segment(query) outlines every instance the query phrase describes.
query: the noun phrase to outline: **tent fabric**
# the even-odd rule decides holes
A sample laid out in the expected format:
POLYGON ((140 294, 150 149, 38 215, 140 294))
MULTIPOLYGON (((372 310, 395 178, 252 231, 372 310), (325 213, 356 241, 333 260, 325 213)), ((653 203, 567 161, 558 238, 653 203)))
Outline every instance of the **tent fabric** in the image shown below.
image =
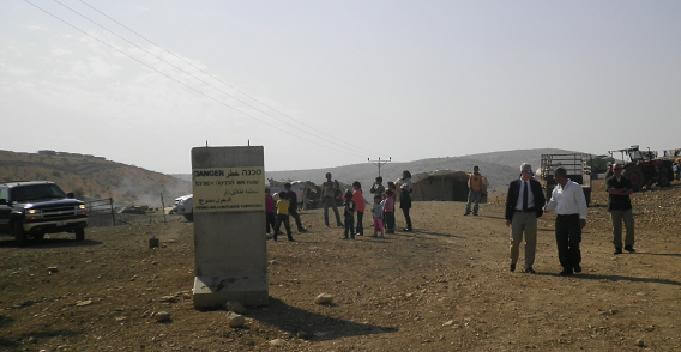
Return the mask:
MULTIPOLYGON (((423 173, 412 176, 412 200, 417 201, 467 201, 469 190, 467 185, 468 181, 469 173, 461 171, 443 170, 435 170, 437 171, 423 173)), ((483 176, 483 202, 486 202, 487 179, 483 176)))

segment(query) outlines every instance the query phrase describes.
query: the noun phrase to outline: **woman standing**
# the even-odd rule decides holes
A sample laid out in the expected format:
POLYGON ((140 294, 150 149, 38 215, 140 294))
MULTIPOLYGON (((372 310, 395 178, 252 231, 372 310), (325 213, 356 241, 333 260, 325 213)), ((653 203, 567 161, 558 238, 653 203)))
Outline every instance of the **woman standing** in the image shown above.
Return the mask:
POLYGON ((406 226, 402 231, 408 232, 412 231, 412 225, 410 216, 411 200, 411 190, 412 192, 411 183, 411 176, 410 171, 404 169, 402 180, 400 195, 400 208, 401 208, 406 222, 406 226))

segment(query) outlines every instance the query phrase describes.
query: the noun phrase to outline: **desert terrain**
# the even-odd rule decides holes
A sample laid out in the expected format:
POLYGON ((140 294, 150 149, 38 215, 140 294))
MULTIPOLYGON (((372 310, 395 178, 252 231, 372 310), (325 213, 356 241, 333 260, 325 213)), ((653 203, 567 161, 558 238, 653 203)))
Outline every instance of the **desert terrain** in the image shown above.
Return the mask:
MULTIPOLYGON (((342 229, 324 227, 320 209, 302 213, 310 232, 295 235, 296 243, 267 241, 270 301, 267 307, 245 307, 246 324, 240 328, 228 327, 228 310, 198 311, 192 307, 193 253, 192 224, 174 217, 167 224, 161 223, 89 228, 84 242, 75 242, 69 234, 55 236, 19 249, 9 237, 0 240, 0 351, 528 351, 681 351, 681 242, 679 238, 681 186, 633 195, 636 222, 636 253, 614 256, 603 184, 597 184, 582 241, 583 273, 567 278, 561 278, 553 232, 553 214, 546 214, 539 222, 536 274, 509 273, 509 231, 503 219, 503 194, 482 207, 480 217, 463 217, 463 202, 416 202, 412 209, 415 232, 398 232, 380 240, 373 237, 365 219, 365 236, 353 241, 342 240, 342 229), (313 301, 321 291, 335 296, 332 305, 319 305, 313 301), (161 248, 149 249, 148 237, 153 234, 161 239, 161 248), (157 311, 168 311, 170 322, 157 322, 157 311)), ((397 216, 398 224, 404 226, 401 214, 397 216)))

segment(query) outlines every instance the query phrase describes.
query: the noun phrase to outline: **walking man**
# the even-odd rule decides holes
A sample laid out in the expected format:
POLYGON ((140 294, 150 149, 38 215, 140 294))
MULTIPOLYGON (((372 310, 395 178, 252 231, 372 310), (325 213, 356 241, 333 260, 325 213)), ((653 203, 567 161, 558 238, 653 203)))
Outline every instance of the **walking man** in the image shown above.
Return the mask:
POLYGON ((622 165, 617 163, 614 167, 614 175, 607 179, 607 189, 609 196, 608 209, 610 213, 613 226, 613 241, 615 249, 614 255, 622 254, 622 220, 626 228, 625 248, 629 253, 634 252, 634 222, 630 197, 633 192, 631 183, 626 177, 622 175, 622 165))
POLYGON ((555 234, 558 250, 559 260, 563 269, 559 275, 566 276, 581 272, 580 262, 581 256, 579 245, 581 238, 581 230, 585 227, 586 223, 587 208, 584 194, 581 185, 572 181, 567 178, 567 171, 563 168, 559 168, 555 170, 554 175, 557 184, 554 188, 551 198, 545 207, 545 211, 556 211, 555 230, 555 234))
POLYGON ((340 192, 337 184, 331 180, 332 176, 330 172, 327 172, 325 176, 326 176, 326 182, 323 183, 322 188, 322 195, 321 193, 324 209, 324 221, 326 226, 330 226, 329 223, 329 215, 328 213, 329 207, 332 207, 334 214, 335 214, 337 226, 340 227, 344 225, 341 222, 339 213, 337 208, 336 199, 337 194, 340 192))
POLYGON ((537 231, 537 218, 542 216, 545 203, 545 198, 543 194, 541 184, 532 178, 533 172, 530 164, 524 163, 520 167, 521 175, 520 179, 511 182, 507 192, 505 217, 507 226, 511 226, 511 241, 510 254, 511 258, 510 271, 514 273, 519 256, 519 245, 523 240, 523 236, 525 241, 524 254, 525 258, 524 269, 524 273, 536 273, 533 267, 535 259, 537 231))
POLYGON ((473 214, 474 216, 478 216, 479 201, 480 203, 482 196, 483 180, 477 165, 475 165, 473 174, 470 175, 468 181, 469 193, 468 202, 466 206, 464 216, 468 216, 471 211, 471 203, 474 203, 473 214))
POLYGON ((284 185, 285 193, 287 194, 287 198, 289 202, 289 214, 295 221, 298 232, 302 233, 307 231, 303 226, 301 221, 301 217, 297 210, 298 203, 297 200, 297 196, 295 192, 291 190, 291 185, 288 181, 284 185))

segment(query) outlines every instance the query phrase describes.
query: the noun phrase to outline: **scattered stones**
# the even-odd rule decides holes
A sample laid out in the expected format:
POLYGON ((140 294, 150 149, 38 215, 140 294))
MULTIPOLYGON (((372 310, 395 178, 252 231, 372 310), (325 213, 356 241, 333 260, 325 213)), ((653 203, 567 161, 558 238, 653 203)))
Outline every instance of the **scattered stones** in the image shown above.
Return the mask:
POLYGON ((52 274, 60 272, 59 271, 59 270, 57 266, 49 266, 48 268, 47 266, 48 274, 52 274))
POLYGON ((282 346, 286 344, 285 340, 281 339, 273 339, 275 340, 270 340, 269 343, 272 346, 282 346))
POLYGON ((77 306, 85 306, 90 305, 94 302, 91 300, 86 300, 82 301, 79 301, 74 304, 77 306))
POLYGON ((638 347, 645 347, 645 341, 642 339, 638 339, 637 344, 638 347))
POLYGON ((449 320, 442 324, 442 327, 446 327, 451 326, 455 323, 454 322, 453 320, 449 320))
POLYGON ((269 263, 269 265, 277 265, 280 263, 276 260, 270 260, 269 263))
POLYGON ((227 318, 228 320, 228 325, 232 328, 238 328, 243 327, 246 321, 245 317, 239 314, 234 313, 230 313, 227 318))
POLYGON ((178 301, 177 297, 172 295, 167 295, 169 296, 162 296, 159 300, 160 302, 167 303, 174 303, 178 301))
POLYGON ((413 296, 413 293, 411 292, 409 292, 404 295, 406 296, 404 297, 409 298, 413 296))
POLYGON ((122 322, 126 320, 127 318, 124 316, 118 316, 120 317, 115 317, 115 321, 118 322, 122 322))
POLYGON ((335 298, 331 295, 326 293, 320 293, 316 298, 314 302, 318 304, 329 305, 333 303, 333 298, 335 298))
POLYGON ((646 293, 642 291, 639 291, 635 294, 640 297, 646 296, 646 293))
POLYGON ((170 322, 171 318, 170 313, 166 311, 159 311, 155 313, 156 321, 162 323, 166 323, 170 322))

